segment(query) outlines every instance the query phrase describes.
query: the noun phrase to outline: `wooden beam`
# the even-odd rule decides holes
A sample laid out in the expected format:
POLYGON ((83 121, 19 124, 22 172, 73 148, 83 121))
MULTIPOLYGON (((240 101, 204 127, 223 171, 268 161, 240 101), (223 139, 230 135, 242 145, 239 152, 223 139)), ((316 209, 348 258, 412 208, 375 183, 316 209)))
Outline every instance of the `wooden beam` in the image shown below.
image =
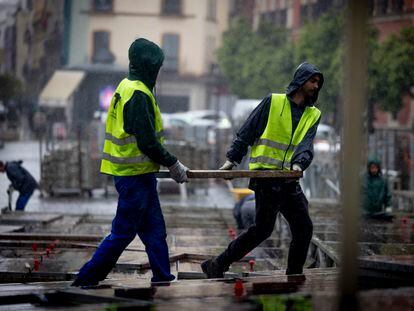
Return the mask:
MULTIPOLYGON (((187 173, 188 178, 193 179, 224 178, 222 179, 243 178, 278 178, 297 179, 302 177, 304 173, 297 171, 292 171, 270 170, 189 170, 187 173)), ((156 173, 155 174, 157 178, 171 178, 169 170, 163 170, 156 173)))
POLYGON ((46 272, 34 272, 30 273, 26 272, 10 272, 2 271, 0 274, 0 283, 15 283, 38 282, 47 282, 66 281, 70 281, 76 278, 76 273, 46 272))
POLYGON ((43 233, 0 233, 0 240, 19 240, 24 241, 22 240, 39 241, 81 241, 98 242, 102 240, 103 236, 101 235, 84 235, 62 234, 57 234, 51 233, 53 234, 43 233))

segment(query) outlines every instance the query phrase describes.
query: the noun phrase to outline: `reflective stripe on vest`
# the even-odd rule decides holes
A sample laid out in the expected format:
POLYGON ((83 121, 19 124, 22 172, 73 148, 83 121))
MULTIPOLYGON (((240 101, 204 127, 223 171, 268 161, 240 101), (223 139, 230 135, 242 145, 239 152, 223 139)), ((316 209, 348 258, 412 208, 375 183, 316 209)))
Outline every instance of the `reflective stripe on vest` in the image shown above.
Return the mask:
POLYGON ((112 99, 110 107, 108 111, 108 117, 106 123, 106 129, 104 147, 101 164, 101 172, 107 174, 118 176, 130 176, 143 174, 158 171, 160 166, 145 155, 138 147, 135 136, 129 134, 124 131, 124 125, 123 112, 125 105, 132 97, 135 91, 141 91, 149 97, 153 106, 155 115, 155 129, 158 140, 163 144, 163 132, 161 114, 154 97, 150 90, 140 81, 132 81, 124 78, 118 86, 112 99))
POLYGON ((291 160, 296 148, 300 143, 308 131, 318 120, 321 113, 316 107, 306 107, 294 133, 292 133, 292 123, 290 102, 285 94, 272 94, 271 105, 266 127, 262 135, 252 146, 251 157, 249 165, 249 169, 266 169, 287 170, 291 170, 291 160))
POLYGON ((288 146, 290 145, 280 143, 266 139, 260 139, 255 142, 256 145, 262 145, 269 146, 269 147, 277 149, 294 151, 296 148, 296 146, 292 145, 288 146))
POLYGON ((102 159, 108 160, 109 161, 113 163, 120 164, 129 164, 140 163, 150 161, 150 160, 147 156, 143 154, 139 156, 133 157, 115 157, 107 153, 103 153, 102 159))
MULTIPOLYGON (((133 135, 123 138, 117 138, 113 136, 109 133, 105 133, 105 140, 108 140, 117 145, 122 146, 133 143, 136 143, 136 139, 135 136, 131 136, 133 135)), ((156 135, 158 140, 160 140, 162 139, 164 135, 164 131, 160 131, 162 132, 156 133, 156 135)))

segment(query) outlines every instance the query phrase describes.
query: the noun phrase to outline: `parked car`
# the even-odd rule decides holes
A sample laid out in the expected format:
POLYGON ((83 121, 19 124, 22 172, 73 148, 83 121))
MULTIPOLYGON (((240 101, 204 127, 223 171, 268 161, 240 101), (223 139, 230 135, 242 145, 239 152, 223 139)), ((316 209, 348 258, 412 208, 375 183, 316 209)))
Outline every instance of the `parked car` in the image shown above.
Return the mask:
POLYGON ((186 126, 203 125, 221 128, 231 128, 231 123, 226 114, 222 111, 217 112, 213 110, 195 110, 193 111, 181 112, 177 113, 167 114, 163 114, 163 121, 165 116, 167 121, 164 127, 169 126, 186 126))
POLYGON ((168 114, 162 113, 164 130, 167 138, 175 140, 182 140, 200 142, 206 142, 210 144, 215 144, 215 130, 229 130, 230 132, 232 126, 230 121, 225 113, 221 111, 217 112, 213 110, 196 110, 194 111, 183 112, 168 114))
POLYGON ((340 149, 339 137, 338 136, 335 132, 334 128, 328 125, 324 124, 319 124, 316 135, 314 141, 314 148, 315 152, 328 152, 335 153, 339 151, 340 149))

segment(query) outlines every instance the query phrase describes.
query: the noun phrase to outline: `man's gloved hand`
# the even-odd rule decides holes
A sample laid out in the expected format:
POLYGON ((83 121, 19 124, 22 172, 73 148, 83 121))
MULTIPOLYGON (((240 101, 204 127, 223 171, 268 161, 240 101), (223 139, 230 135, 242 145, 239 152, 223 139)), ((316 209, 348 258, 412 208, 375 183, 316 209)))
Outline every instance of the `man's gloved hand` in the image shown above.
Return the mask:
POLYGON ((226 160, 226 162, 218 169, 221 170, 232 170, 233 167, 237 165, 236 164, 228 160, 226 160))
POLYGON ((177 183, 181 183, 188 182, 188 178, 186 173, 189 169, 185 166, 179 161, 177 160, 178 161, 167 169, 169 169, 171 178, 175 180, 177 183))
POLYGON ((292 170, 297 171, 302 171, 302 167, 301 169, 300 165, 296 164, 293 164, 292 169, 292 170))

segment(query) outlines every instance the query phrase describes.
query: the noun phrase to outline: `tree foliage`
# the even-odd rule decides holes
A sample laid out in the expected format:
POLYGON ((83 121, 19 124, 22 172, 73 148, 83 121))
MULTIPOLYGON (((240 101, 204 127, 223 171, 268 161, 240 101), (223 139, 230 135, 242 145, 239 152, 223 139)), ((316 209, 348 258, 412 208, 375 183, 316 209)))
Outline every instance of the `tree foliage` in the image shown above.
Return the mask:
MULTIPOLYGON (((223 44, 218 53, 220 67, 228 82, 231 92, 242 98, 261 98, 270 92, 283 92, 292 78, 294 71, 298 64, 305 60, 315 64, 323 73, 325 77, 325 83, 317 103, 325 113, 335 111, 335 107, 342 104, 342 89, 345 51, 344 40, 345 17, 343 11, 333 10, 322 15, 317 21, 304 25, 301 30, 298 41, 294 44, 289 38, 289 34, 284 30, 265 23, 260 25, 257 31, 253 31, 249 23, 242 19, 237 19, 233 21, 229 29, 224 35, 223 44)), ((379 103, 384 110, 394 112, 399 111, 401 104, 400 95, 414 84, 414 27, 403 29, 399 35, 393 35, 382 43, 378 43, 375 28, 369 27, 368 56, 368 102, 373 103, 379 103)))
POLYGON ((340 100, 342 87, 344 54, 343 42, 345 21, 344 13, 335 11, 322 15, 318 21, 314 23, 308 23, 301 29, 300 36, 295 50, 296 62, 299 63, 305 60, 316 65, 320 71, 324 74, 325 80, 323 90, 320 94, 318 102, 319 107, 325 112, 334 111, 336 105, 340 100))
POLYGON ((401 107, 401 94, 404 92, 409 92, 414 83, 414 27, 408 27, 402 29, 399 35, 392 35, 385 40, 373 53, 372 70, 370 77, 371 95, 373 100, 378 103, 383 110, 392 112, 395 115, 401 107))
POLYGON ((291 75, 294 67, 293 60, 290 56, 293 50, 288 41, 286 30, 275 28, 268 24, 261 24, 257 32, 254 32, 248 22, 243 19, 237 19, 232 22, 229 30, 224 35, 224 43, 218 52, 218 56, 221 69, 227 79, 231 91, 238 96, 242 98, 262 98, 269 92, 277 90, 284 91, 289 81, 288 75, 291 75))
POLYGON ((13 76, 8 74, 2 74, 4 75, 0 75, 0 101, 3 101, 6 105, 9 100, 17 98, 21 91, 22 87, 20 80, 19 80, 13 76))

